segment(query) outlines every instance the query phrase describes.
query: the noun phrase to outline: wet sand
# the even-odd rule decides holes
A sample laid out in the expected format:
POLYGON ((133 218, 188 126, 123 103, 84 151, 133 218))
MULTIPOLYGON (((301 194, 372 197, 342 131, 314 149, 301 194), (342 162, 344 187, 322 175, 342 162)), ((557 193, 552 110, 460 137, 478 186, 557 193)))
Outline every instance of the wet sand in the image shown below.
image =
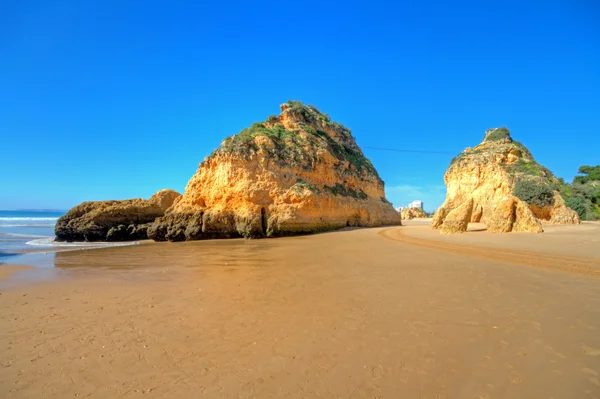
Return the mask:
POLYGON ((3 282, 16 273, 29 270, 33 270, 34 268, 29 266, 21 265, 2 264, 0 268, 0 282, 3 282))
POLYGON ((333 397, 348 398, 600 398, 600 262, 600 224, 550 228, 543 235, 496 235, 475 231, 458 236, 442 236, 417 223, 404 227, 353 230, 302 237, 252 241, 238 240, 157 244, 55 253, 52 278, 14 285, 0 285, 0 346, 2 350, 0 369, 0 398, 128 397, 207 398, 333 397))

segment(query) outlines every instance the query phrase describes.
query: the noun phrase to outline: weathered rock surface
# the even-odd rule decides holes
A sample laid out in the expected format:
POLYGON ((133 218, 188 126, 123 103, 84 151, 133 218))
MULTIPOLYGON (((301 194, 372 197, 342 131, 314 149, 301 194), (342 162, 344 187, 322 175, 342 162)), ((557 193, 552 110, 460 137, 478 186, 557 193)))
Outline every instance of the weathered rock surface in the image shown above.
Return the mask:
POLYGON ((516 232, 532 232, 539 233, 543 232, 542 225, 540 221, 536 218, 531 210, 524 201, 522 201, 516 197, 507 197, 501 200, 493 211, 491 215, 487 220, 488 231, 497 233, 516 232))
MULTIPOLYGON (((509 232, 514 231, 541 232, 543 223, 556 224, 575 224, 580 222, 577 214, 566 205, 558 190, 559 182, 550 171, 537 163, 527 148, 512 139, 507 128, 498 128, 487 130, 483 142, 474 148, 468 148, 453 160, 444 177, 447 190, 446 200, 434 215, 432 227, 442 229, 452 211, 471 199, 473 200, 473 209, 470 222, 482 222, 488 225, 489 232, 509 232)), ((450 227, 445 232, 455 229, 450 227)))
POLYGON ((173 205, 183 196, 181 194, 173 190, 169 189, 163 189, 152 195, 148 201, 157 205, 164 211, 165 211, 173 205))
POLYGON ((149 238, 170 241, 241 237, 254 238, 303 234, 335 229, 347 226, 375 226, 400 224, 400 216, 385 198, 383 182, 369 160, 365 157, 348 129, 332 121, 314 107, 295 102, 289 102, 281 106, 281 113, 278 117, 272 116, 262 123, 257 123, 224 141, 221 146, 201 163, 196 173, 188 183, 183 197, 149 228, 149 238))
POLYGON ((458 207, 450 211, 445 218, 440 230, 444 234, 449 234, 462 233, 467 231, 468 225, 471 219, 473 211, 473 199, 471 198, 466 201, 458 207))
POLYGON ((512 232, 523 232, 542 233, 543 231, 542 224, 539 219, 537 219, 531 210, 527 203, 524 202, 515 197, 514 199, 515 209, 515 218, 512 227, 512 232))
POLYGON ((65 215, 58 219, 55 228, 56 241, 128 241, 148 238, 147 231, 157 217, 163 216, 166 209, 171 206, 182 195, 172 190, 161 190, 152 196, 149 200, 139 199, 85 202, 73 208, 65 215))
POLYGON ((428 216, 427 215, 423 209, 419 208, 405 208, 400 211, 402 220, 411 220, 417 218, 425 218, 428 216))

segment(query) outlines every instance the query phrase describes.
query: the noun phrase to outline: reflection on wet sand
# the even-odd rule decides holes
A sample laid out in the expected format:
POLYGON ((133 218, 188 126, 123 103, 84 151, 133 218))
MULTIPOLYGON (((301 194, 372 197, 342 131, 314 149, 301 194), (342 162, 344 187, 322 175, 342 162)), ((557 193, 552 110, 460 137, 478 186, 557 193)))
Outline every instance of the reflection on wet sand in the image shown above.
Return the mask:
POLYGON ((221 240, 199 241, 172 243, 159 243, 149 242, 133 247, 129 247, 124 251, 120 248, 110 248, 73 252, 59 252, 55 254, 54 265, 60 268, 80 267, 94 268, 128 269, 158 266, 181 267, 266 267, 275 260, 264 256, 270 251, 276 251, 282 240, 255 240, 233 239, 231 240, 221 240))

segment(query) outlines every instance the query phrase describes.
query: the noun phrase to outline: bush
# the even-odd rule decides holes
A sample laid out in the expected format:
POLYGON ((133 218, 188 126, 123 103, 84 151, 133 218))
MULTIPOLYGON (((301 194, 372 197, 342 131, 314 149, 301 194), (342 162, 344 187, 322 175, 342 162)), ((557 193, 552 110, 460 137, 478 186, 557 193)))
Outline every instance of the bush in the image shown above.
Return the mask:
POLYGON ((520 199, 531 205, 536 205, 540 207, 544 207, 549 205, 553 205, 554 201, 554 188, 551 184, 530 180, 519 180, 515 185, 514 194, 520 199))
POLYGON ((508 138, 510 139, 510 134, 509 130, 505 127, 501 127, 501 128, 494 129, 491 133, 487 134, 484 140, 485 141, 500 141, 505 139, 508 138))
POLYGON ((337 182, 334 186, 329 186, 325 185, 324 188, 325 190, 333 195, 338 196, 351 197, 357 199, 365 200, 368 199, 368 195, 361 189, 355 190, 351 188, 345 186, 337 182))
POLYGON ((584 166, 579 167, 578 173, 585 176, 576 176, 574 179, 574 183, 579 183, 584 184, 591 181, 600 181, 600 165, 592 167, 593 166, 584 166))
POLYGON ((584 198, 580 197, 568 197, 565 201, 567 206, 576 212, 579 216, 581 220, 588 220, 588 214, 590 211, 589 204, 584 198))

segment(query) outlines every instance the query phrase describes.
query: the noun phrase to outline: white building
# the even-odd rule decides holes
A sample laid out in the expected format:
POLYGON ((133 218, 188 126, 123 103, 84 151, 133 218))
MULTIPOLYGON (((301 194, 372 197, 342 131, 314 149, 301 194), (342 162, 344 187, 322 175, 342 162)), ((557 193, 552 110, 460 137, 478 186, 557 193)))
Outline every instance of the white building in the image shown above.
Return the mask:
POLYGON ((408 208, 416 208, 423 209, 423 201, 419 200, 413 200, 408 206, 408 208))

